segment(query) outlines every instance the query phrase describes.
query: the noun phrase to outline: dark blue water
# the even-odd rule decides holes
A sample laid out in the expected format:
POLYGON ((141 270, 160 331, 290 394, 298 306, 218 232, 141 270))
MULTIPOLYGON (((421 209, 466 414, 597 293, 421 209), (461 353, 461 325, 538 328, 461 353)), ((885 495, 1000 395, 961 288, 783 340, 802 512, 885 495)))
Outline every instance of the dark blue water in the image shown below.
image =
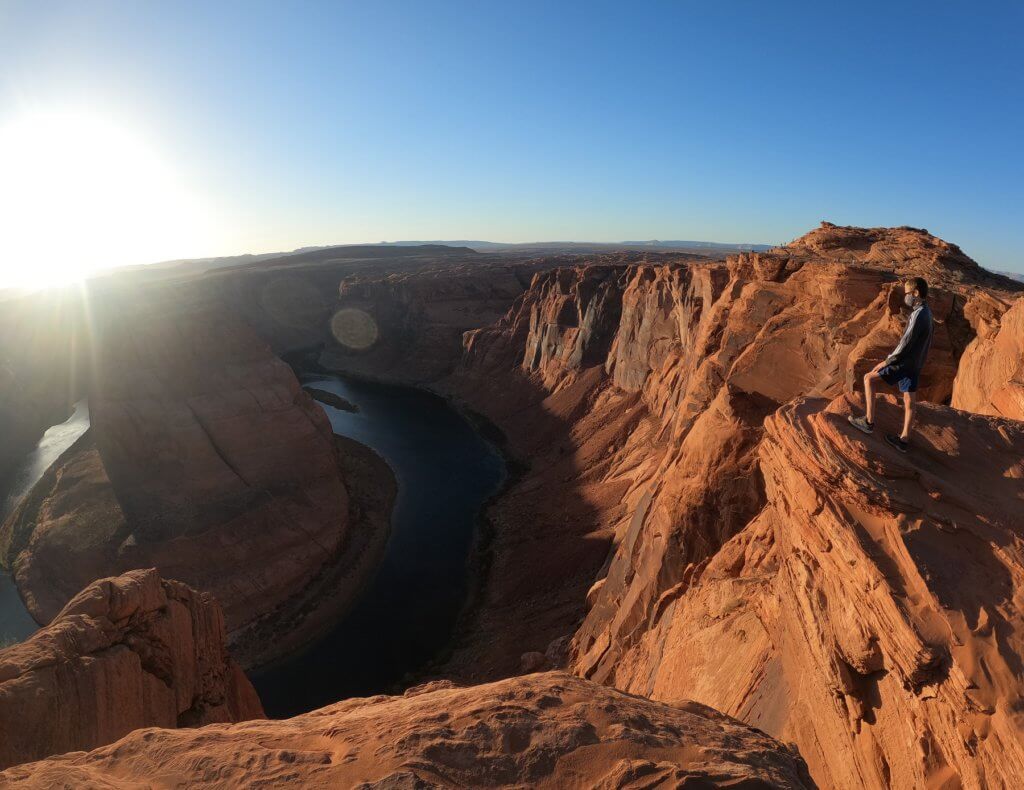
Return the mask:
POLYGON ((268 714, 273 717, 291 716, 344 698, 385 692, 438 655, 449 644, 467 592, 467 562, 481 506, 500 487, 505 475, 504 461, 497 449, 478 434, 464 416, 443 399, 423 390, 320 375, 302 377, 302 382, 340 395, 360 407, 356 414, 324 406, 336 432, 373 448, 389 463, 398 481, 398 494, 392 520, 392 532, 384 563, 351 612, 334 630, 305 653, 252 678, 268 714))
MULTIPOLYGON (((20 501, 40 479, 53 462, 81 436, 89 426, 89 410, 85 400, 76 404, 73 414, 64 422, 53 426, 46 431, 37 444, 16 466, 6 478, 0 482, 0 524, 4 521, 17 506, 20 501)), ((38 626, 25 607, 11 578, 7 571, 0 569, 0 646, 23 640, 36 631, 38 626)))

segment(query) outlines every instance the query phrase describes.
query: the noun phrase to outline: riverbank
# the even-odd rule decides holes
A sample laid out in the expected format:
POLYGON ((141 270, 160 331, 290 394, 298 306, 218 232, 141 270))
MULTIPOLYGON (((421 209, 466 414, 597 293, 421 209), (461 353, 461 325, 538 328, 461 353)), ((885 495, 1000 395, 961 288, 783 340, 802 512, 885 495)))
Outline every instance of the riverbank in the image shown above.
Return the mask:
POLYGON ((87 401, 82 400, 75 404, 71 414, 62 422, 54 424, 45 430, 33 448, 19 456, 0 483, 0 644, 13 644, 26 638, 39 627, 30 612, 15 582, 10 566, 13 560, 9 550, 12 540, 22 540, 22 529, 18 529, 19 517, 16 513, 23 512, 22 507, 49 472, 72 453, 81 442, 89 427, 89 413, 87 401))
MULTIPOLYGON (((407 387, 427 393, 442 400, 466 422, 481 441, 491 446, 501 459, 502 474, 497 486, 481 503, 475 518, 470 547, 462 573, 465 580, 465 595, 449 637, 426 664, 405 676, 401 685, 389 690, 395 694, 406 687, 439 679, 467 680, 477 673, 467 665, 466 652, 471 650, 482 619, 487 617, 486 595, 495 558, 495 538, 500 529, 496 522, 501 516, 498 509, 504 499, 531 472, 529 463, 514 453, 507 436, 497 424, 450 388, 433 386, 423 382, 406 382, 383 375, 349 372, 324 365, 321 345, 291 351, 288 361, 301 379, 303 373, 327 376, 341 376, 348 380, 373 385, 407 387)), ((307 384, 303 384, 308 392, 314 389, 307 384)))
POLYGON ((398 478, 399 490, 392 521, 392 537, 380 570, 348 616, 306 652, 252 677, 269 716, 290 716, 343 698, 404 690, 449 647, 472 586, 467 563, 477 536, 481 509, 506 478, 503 456, 450 400, 422 388, 373 380, 295 366, 303 387, 315 386, 335 393, 358 406, 356 413, 326 407, 335 432, 362 442, 380 453, 398 478))
POLYGON ((234 658, 249 672, 270 670, 278 663, 290 661, 330 631, 350 610, 378 569, 385 555, 391 532, 391 515, 397 494, 397 483, 394 473, 382 457, 364 444, 337 434, 335 439, 349 496, 348 530, 338 550, 317 575, 301 592, 285 601, 270 614, 229 635, 230 648, 234 658))

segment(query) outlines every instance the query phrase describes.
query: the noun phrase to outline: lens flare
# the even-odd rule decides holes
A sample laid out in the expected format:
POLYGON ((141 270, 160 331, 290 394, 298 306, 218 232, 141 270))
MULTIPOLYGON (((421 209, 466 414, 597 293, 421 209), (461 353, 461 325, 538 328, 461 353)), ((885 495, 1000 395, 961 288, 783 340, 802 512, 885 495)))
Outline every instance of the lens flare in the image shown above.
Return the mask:
POLYGON ((358 351, 366 350, 375 344, 379 335, 378 327, 373 317, 363 310, 356 308, 342 308, 335 313, 330 322, 332 334, 339 343, 347 348, 358 351))

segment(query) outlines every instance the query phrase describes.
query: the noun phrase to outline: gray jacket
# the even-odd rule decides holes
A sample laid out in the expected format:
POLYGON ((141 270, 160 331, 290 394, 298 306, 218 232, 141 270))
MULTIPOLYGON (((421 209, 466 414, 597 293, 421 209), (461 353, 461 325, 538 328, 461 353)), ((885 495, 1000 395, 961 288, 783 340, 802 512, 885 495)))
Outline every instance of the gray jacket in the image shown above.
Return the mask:
POLYGON ((904 333, 898 345, 886 360, 885 365, 898 366, 910 372, 919 373, 923 367, 931 343, 933 331, 933 321, 931 312, 926 302, 922 302, 912 312, 904 333))

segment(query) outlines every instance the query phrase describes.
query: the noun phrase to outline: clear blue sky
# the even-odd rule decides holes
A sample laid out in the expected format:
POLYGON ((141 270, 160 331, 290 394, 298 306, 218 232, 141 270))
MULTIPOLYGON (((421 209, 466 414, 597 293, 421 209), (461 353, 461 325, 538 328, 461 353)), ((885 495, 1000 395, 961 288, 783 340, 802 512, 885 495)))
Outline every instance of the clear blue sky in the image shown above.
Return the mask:
POLYGON ((502 241, 673 238, 760 242, 785 242, 827 219, 841 224, 921 226, 957 244, 988 267, 1024 271, 1024 70, 1021 66, 1024 6, 1021 2, 822 3, 818 2, 385 2, 0 2, 0 119, 33 107, 73 103, 129 122, 158 147, 205 197, 224 233, 210 254, 272 250, 314 244, 422 238, 478 238, 502 241))

